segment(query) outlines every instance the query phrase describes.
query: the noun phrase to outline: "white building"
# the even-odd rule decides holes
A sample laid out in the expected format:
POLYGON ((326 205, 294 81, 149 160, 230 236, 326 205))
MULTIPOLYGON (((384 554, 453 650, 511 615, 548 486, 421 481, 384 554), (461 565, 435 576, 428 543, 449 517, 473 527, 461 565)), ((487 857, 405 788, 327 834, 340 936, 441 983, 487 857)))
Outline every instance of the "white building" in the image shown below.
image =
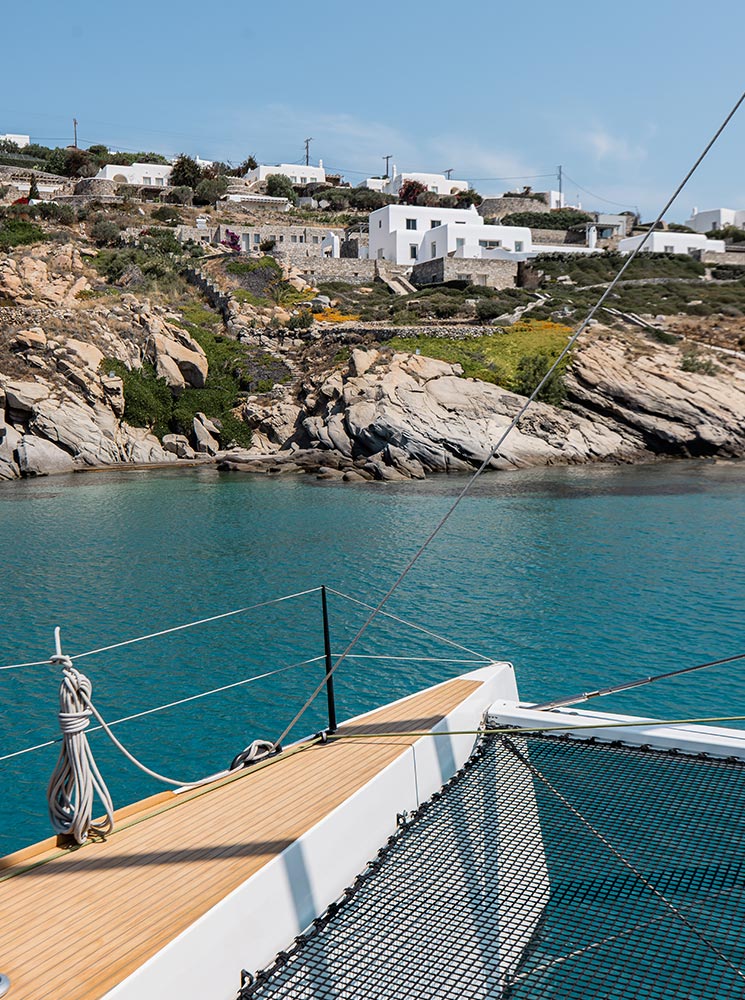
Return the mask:
MULTIPOLYGON (((721 240, 710 239, 698 233, 690 234, 665 231, 656 231, 651 234, 641 252, 684 254, 693 255, 702 251, 718 252, 723 253, 725 249, 725 242, 721 240)), ((638 247, 644 238, 643 234, 619 240, 618 249, 620 253, 629 253, 638 247)))
POLYGON ((463 209, 448 209, 414 206, 390 205, 372 212, 369 217, 369 257, 405 265, 411 265, 440 257, 525 260, 541 254, 554 253, 575 253, 582 254, 598 252, 595 248, 585 246, 533 244, 531 231, 527 227, 487 225, 474 207, 463 209))
POLYGON ((0 134, 0 141, 5 141, 13 143, 20 148, 23 148, 30 145, 30 136, 18 134, 0 134))
POLYGON ((144 186, 168 186, 172 169, 171 165, 140 163, 136 162, 130 165, 108 164, 101 168, 95 176, 100 179, 110 180, 116 183, 144 186))
POLYGON ((684 224, 699 233, 706 233, 713 230, 720 230, 728 226, 734 226, 740 228, 745 228, 745 210, 737 210, 721 208, 699 212, 695 207, 690 218, 684 224))
POLYGON ((407 181, 415 181, 423 185, 427 191, 439 195, 446 195, 469 190, 470 184, 466 181, 449 178, 443 174, 416 172, 398 172, 396 165, 394 164, 391 178, 368 178, 358 186, 396 196, 407 181))
POLYGON ((321 159, 317 167, 306 165, 290 164, 260 165, 246 173, 245 178, 253 182, 266 181, 268 176, 277 174, 288 177, 294 185, 304 185, 313 183, 326 184, 326 173, 321 159))

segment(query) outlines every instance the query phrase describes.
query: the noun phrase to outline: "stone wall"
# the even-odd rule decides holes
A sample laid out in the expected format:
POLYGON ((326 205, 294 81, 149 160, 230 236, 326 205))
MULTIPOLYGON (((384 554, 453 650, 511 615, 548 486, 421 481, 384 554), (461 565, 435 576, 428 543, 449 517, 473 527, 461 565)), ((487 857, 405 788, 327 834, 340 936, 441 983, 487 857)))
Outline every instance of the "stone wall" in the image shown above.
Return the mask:
POLYGON ((538 198, 512 197, 501 197, 497 198, 485 198, 478 208, 478 213, 484 218, 499 220, 505 216, 517 212, 528 212, 549 213, 550 209, 547 203, 538 198))
POLYGON ((728 249, 724 252, 704 251, 700 253, 699 258, 704 263, 717 265, 728 264, 745 265, 745 249, 742 251, 736 251, 728 249))
POLYGON ((585 245, 586 241, 584 231, 572 230, 535 229, 531 230, 533 244, 550 244, 555 245, 559 244, 585 245))
POLYGON ((486 286, 498 289, 515 287, 518 270, 518 262, 506 260, 491 260, 476 258, 453 258, 447 257, 425 261, 415 265, 412 270, 411 279, 415 285, 420 286, 451 281, 467 281, 472 284, 486 286))
POLYGON ((220 289, 210 277, 196 268, 188 268, 183 272, 186 279, 203 293, 213 308, 220 312, 224 319, 228 319, 231 303, 231 296, 220 289))
POLYGON ((273 255, 280 261, 288 260, 300 273, 303 278, 311 284, 330 281, 343 281, 353 285, 365 285, 370 284, 374 281, 376 276, 374 260, 347 258, 315 258, 300 260, 294 255, 286 255, 280 251, 273 251, 273 255))

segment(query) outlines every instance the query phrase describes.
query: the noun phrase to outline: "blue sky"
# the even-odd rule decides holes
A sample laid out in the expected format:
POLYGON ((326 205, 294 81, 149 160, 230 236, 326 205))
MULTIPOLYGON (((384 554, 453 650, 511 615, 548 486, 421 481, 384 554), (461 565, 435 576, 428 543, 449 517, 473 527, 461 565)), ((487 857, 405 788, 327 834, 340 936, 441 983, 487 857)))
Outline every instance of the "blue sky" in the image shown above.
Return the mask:
MULTIPOLYGON (((382 171, 385 153, 402 169, 453 170, 485 194, 523 185, 557 186, 551 174, 564 165, 566 195, 598 210, 638 206, 646 218, 659 208, 743 88, 740 51, 745 33, 745 5, 739 0, 624 0, 506 3, 502 0, 473 0, 468 4, 412 0, 381 6, 333 0, 248 3, 243 0, 107 3, 78 0, 65 8, 46 0, 30 5, 12 4, 4 12, 0 86, 0 132, 24 132, 51 145, 70 142, 73 116, 78 117, 80 143, 102 142, 118 148, 195 154, 238 162, 251 152, 264 162, 300 161, 305 137, 312 136, 311 155, 353 182, 382 171)), ((668 217, 682 221, 693 207, 745 207, 745 107, 668 217)))

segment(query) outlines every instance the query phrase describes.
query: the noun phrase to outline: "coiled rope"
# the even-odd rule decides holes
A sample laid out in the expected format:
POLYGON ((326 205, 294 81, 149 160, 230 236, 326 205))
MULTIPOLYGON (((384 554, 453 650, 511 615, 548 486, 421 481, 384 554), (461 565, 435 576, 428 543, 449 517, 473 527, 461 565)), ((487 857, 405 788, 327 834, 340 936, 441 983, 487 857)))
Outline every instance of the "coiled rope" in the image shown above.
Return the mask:
POLYGON ((60 702, 59 719, 63 740, 61 751, 49 783, 47 794, 50 821, 55 833, 72 837, 78 844, 82 844, 91 836, 105 837, 113 828, 113 802, 93 756, 86 734, 92 712, 90 701, 92 686, 89 678, 75 668, 70 657, 61 653, 59 631, 59 627, 55 631, 56 652, 51 661, 62 666, 63 675, 59 695, 60 702), (103 804, 105 817, 96 823, 92 821, 94 801, 96 794, 103 804))

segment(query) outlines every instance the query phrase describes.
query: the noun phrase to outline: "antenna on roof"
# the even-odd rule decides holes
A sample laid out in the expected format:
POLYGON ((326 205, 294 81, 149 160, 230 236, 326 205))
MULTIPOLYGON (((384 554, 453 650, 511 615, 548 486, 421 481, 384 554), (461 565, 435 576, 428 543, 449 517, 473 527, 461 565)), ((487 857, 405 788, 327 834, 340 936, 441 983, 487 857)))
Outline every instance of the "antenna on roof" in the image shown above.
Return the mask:
POLYGON ((385 173, 385 178, 389 178, 389 162, 392 158, 391 154, 382 156, 385 161, 386 166, 385 173))

